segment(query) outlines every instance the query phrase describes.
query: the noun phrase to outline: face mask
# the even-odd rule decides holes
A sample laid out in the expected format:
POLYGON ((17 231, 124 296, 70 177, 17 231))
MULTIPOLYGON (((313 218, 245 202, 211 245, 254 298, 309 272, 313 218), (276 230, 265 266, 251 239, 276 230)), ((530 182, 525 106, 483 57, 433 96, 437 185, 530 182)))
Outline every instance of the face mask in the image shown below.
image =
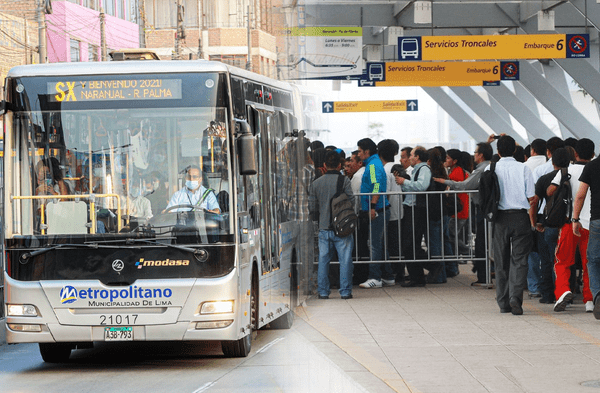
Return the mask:
POLYGON ((158 189, 159 187, 159 181, 155 181, 154 183, 153 181, 153 186, 154 190, 158 189))
POLYGON ((53 186, 53 182, 52 179, 46 178, 45 180, 45 184, 48 186, 53 186))
POLYGON ((197 189, 199 184, 199 182, 198 181, 186 180, 186 182, 185 184, 188 189, 193 190, 197 189))
POLYGON ((131 189, 130 194, 133 198, 138 198, 136 197, 140 196, 140 189, 136 187, 131 189))
POLYGON ((94 176, 97 177, 101 177, 103 176, 103 172, 102 168, 94 168, 93 171, 94 176))

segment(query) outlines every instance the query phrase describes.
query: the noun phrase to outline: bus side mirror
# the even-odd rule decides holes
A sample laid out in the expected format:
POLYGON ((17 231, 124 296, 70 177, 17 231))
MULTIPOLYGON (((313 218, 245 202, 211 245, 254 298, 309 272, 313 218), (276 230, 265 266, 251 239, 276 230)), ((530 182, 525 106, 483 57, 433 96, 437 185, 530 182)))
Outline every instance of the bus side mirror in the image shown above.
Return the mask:
POLYGON ((247 122, 243 120, 236 120, 236 129, 239 163, 239 167, 241 175, 253 175, 257 174, 257 169, 255 145, 255 139, 247 122))
POLYGON ((4 100, 3 99, 0 103, 0 116, 3 116, 5 114, 6 110, 6 101, 4 100))

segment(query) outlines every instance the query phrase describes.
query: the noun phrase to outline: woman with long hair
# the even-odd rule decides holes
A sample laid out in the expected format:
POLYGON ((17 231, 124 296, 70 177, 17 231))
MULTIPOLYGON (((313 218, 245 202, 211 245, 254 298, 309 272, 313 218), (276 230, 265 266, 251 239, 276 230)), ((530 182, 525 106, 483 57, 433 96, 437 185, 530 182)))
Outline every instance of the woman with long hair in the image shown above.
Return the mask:
MULTIPOLYGON (((450 244, 453 255, 459 255, 457 254, 467 255, 471 252, 460 236, 457 236, 465 226, 469 216, 470 199, 469 194, 461 193, 456 196, 460 201, 462 208, 457 214, 450 217, 448 228, 450 244)), ((445 164, 449 171, 448 179, 459 182, 463 181, 469 176, 468 167, 468 163, 465 159, 465 155, 459 149, 449 149, 447 152, 447 158, 445 164)), ((447 272, 449 277, 458 276, 458 267, 451 264, 447 272)), ((454 204, 454 195, 450 195, 451 203, 454 204)))
MULTIPOLYGON (((442 225, 443 213, 442 194, 428 195, 428 203, 429 239, 428 246, 430 259, 442 259, 443 237, 442 225)), ((429 158, 427 162, 432 171, 432 178, 448 178, 447 173, 444 167, 440 151, 436 148, 428 149, 429 158)), ((444 262, 429 262, 427 282, 433 284, 446 282, 446 276, 444 266, 444 262)), ((447 187, 443 184, 432 181, 429 191, 444 191, 447 187)))

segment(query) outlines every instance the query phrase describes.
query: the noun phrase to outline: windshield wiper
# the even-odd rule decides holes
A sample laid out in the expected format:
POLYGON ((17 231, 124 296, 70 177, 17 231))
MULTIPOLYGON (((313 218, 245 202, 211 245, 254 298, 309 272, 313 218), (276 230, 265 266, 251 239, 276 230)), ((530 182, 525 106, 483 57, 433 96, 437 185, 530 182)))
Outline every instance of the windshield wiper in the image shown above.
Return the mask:
POLYGON ((199 249, 178 245, 167 243, 162 243, 157 241, 153 239, 128 239, 128 241, 145 243, 148 244, 164 246, 192 253, 193 253, 195 256, 198 251, 199 253, 199 249))
POLYGON ((102 246, 95 243, 93 244, 59 244, 38 249, 21 255, 21 260, 26 260, 32 257, 57 249, 65 247, 79 247, 96 249, 101 248, 114 248, 114 246, 102 246))
POLYGON ((192 253, 196 254, 199 249, 184 246, 167 243, 162 243, 157 240, 169 240, 176 239, 176 237, 164 237, 162 238, 147 238, 137 239, 129 238, 121 240, 109 240, 94 242, 90 242, 90 244, 101 243, 123 243, 123 242, 127 245, 131 245, 137 243, 145 243, 149 244, 162 246, 169 247, 192 253))

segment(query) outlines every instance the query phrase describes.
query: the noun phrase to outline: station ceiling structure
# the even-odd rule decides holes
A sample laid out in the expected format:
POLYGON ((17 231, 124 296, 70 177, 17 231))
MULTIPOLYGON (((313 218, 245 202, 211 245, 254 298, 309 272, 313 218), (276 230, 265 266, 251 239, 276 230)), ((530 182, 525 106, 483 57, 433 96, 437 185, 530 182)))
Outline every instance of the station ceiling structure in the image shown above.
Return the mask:
POLYGON ((589 138, 596 141, 600 131, 573 105, 565 72, 596 102, 600 103, 600 52, 599 48, 600 0, 428 0, 424 1, 340 0, 294 0, 288 5, 303 8, 305 26, 362 26, 364 53, 368 61, 397 61, 397 43, 392 36, 453 36, 478 35, 569 34, 589 34, 590 57, 585 59, 552 59, 520 60, 520 81, 502 82, 500 86, 484 87, 488 97, 487 101, 472 87, 422 87, 466 132, 479 142, 487 139, 487 133, 462 107, 457 97, 496 133, 507 133, 524 146, 536 138, 548 139, 556 134, 541 120, 537 102, 546 108, 557 120, 563 137, 589 138), (527 138, 523 138, 513 127, 506 113, 511 115, 527 130, 527 138))

